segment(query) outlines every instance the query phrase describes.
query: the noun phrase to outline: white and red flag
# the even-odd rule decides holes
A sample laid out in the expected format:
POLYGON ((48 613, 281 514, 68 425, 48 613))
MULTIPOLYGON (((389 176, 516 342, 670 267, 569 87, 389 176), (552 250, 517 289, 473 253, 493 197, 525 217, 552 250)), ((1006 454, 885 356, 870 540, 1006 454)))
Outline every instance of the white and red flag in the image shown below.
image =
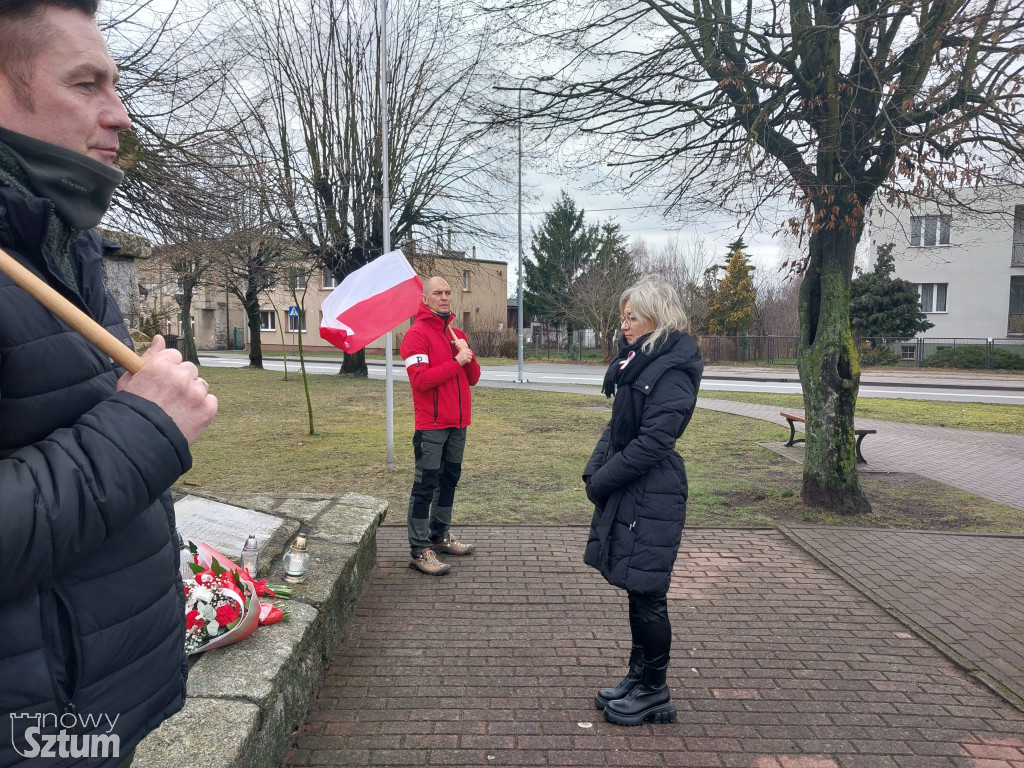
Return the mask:
POLYGON ((355 353, 405 320, 416 314, 422 295, 422 283, 400 250, 395 250, 381 256, 347 276, 322 304, 323 319, 319 331, 323 339, 348 353, 355 353))

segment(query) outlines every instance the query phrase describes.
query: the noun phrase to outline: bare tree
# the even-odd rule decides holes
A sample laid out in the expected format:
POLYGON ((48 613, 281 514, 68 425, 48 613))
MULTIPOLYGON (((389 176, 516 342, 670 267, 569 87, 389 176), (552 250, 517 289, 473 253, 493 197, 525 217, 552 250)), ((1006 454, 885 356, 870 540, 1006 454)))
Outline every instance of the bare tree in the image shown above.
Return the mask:
POLYGON ((687 241, 685 246, 678 235, 673 237, 660 249, 652 252, 642 240, 633 243, 634 258, 642 273, 660 275, 676 288, 690 322, 691 334, 706 333, 709 308, 714 289, 715 268, 714 259, 702 238, 687 241))
MULTIPOLYGON (((247 100, 253 93, 267 100, 266 107, 247 106, 261 116, 250 125, 261 141, 260 158, 284 205, 286 230, 308 255, 340 279, 382 253, 386 225, 393 245, 425 233, 463 237, 490 234, 488 214, 504 206, 504 187, 511 180, 509 154, 484 124, 473 121, 477 91, 489 85, 483 78, 489 48, 479 30, 471 30, 459 9, 436 0, 389 5, 386 103, 389 123, 389 185, 393 202, 390 222, 382 222, 383 167, 378 68, 379 27, 374 6, 343 0, 232 0, 223 7, 240 18, 245 31, 237 39, 249 60, 249 68, 236 83, 236 99, 247 100)), ((342 371, 366 375, 363 351, 345 356, 342 371)))
POLYGON ((754 273, 755 288, 757 296, 756 305, 756 318, 754 331, 755 335, 798 336, 799 328, 798 302, 801 279, 798 275, 767 271, 762 269, 754 273))
MULTIPOLYGON (((295 271, 303 253, 286 236, 280 199, 259 165, 241 164, 223 174, 220 190, 223 232, 220 238, 219 273, 223 276, 225 288, 238 298, 246 315, 249 339, 249 365, 262 369, 261 312, 261 298, 266 290, 295 271)), ((256 158, 258 144, 252 143, 251 136, 239 134, 237 138, 236 151, 241 157, 256 158)), ((310 264, 299 264, 303 268, 310 268, 310 264)))
POLYGON ((550 0, 509 0, 491 11, 502 14, 503 26, 523 32, 516 45, 532 40, 558 72, 549 82, 534 82, 529 88, 544 98, 527 117, 550 130, 569 129, 594 141, 593 154, 617 165, 632 186, 657 185, 669 209, 727 211, 750 220, 776 217, 780 206, 763 202, 790 199, 794 209, 787 226, 807 237, 807 251, 796 266, 801 273, 799 366, 807 420, 802 499, 843 514, 871 509, 858 480, 853 428, 860 373, 849 322, 849 291, 856 249, 864 228, 865 209, 877 195, 894 204, 916 197, 957 201, 962 189, 1014 177, 1023 152, 1024 110, 1020 109, 1024 79, 1024 11, 1021 0, 804 0, 733 4, 727 0, 623 0, 608 4, 563 0, 554 14, 550 0))
POLYGON ((273 222, 262 225, 239 229, 229 237, 221 241, 221 264, 226 288, 239 299, 245 312, 249 338, 249 366, 257 368, 263 368, 261 333, 261 295, 269 286, 282 277, 282 256, 287 246, 273 222))
POLYGON ((177 0, 169 5, 151 0, 108 0, 101 5, 101 23, 120 72, 119 90, 134 127, 122 135, 118 164, 126 174, 115 195, 108 217, 114 226, 162 240, 185 222, 216 219, 220 203, 216 188, 224 169, 234 167, 239 159, 228 157, 224 147, 247 121, 236 105, 225 103, 227 74, 237 62, 223 42, 230 37, 230 31, 212 24, 210 6, 201 0, 177 0))

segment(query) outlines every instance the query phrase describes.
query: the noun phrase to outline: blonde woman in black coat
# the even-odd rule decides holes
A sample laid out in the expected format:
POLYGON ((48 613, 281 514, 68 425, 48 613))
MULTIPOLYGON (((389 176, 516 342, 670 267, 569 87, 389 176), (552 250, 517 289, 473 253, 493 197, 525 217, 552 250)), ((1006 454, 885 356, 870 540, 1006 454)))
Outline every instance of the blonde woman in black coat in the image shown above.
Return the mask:
POLYGON ((660 279, 649 277, 626 289, 620 297, 622 320, 618 354, 606 372, 603 391, 614 398, 612 416, 584 470, 587 496, 596 505, 584 561, 601 572, 608 582, 627 591, 632 645, 627 675, 617 687, 599 690, 595 703, 609 722, 625 725, 674 722, 677 716, 666 681, 671 644, 671 627, 667 610, 667 591, 685 520, 687 485, 684 463, 674 447, 693 414, 704 364, 696 341, 686 333, 688 322, 674 287, 660 279))

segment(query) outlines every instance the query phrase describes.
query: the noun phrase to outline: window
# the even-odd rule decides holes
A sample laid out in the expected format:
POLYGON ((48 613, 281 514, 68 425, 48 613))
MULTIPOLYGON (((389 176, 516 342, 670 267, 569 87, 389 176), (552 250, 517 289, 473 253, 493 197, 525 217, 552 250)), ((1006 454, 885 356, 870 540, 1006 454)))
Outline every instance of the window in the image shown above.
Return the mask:
POLYGON ((296 332, 300 330, 299 326, 299 322, 301 319, 301 331, 306 332, 306 325, 305 312, 301 310, 299 317, 288 316, 288 332, 296 332))
POLYGON ((1018 277, 1012 277, 1010 289, 1010 314, 1024 314, 1024 278, 1018 277))
POLYGON ((1018 267, 1024 266, 1024 205, 1015 205, 1014 224, 1012 244, 1011 266, 1018 267))
POLYGON ((289 288, 296 290, 301 290, 306 288, 306 275, 302 270, 295 268, 291 268, 289 271, 288 282, 289 288))
POLYGON ((904 361, 912 361, 916 360, 916 346, 911 344, 902 344, 900 358, 904 361))
POLYGON ((1008 333, 1019 334, 1024 333, 1024 276, 1011 276, 1010 295, 1010 303, 1008 325, 1008 333))
POLYGON ((926 313, 941 312, 947 312, 947 284, 943 283, 929 283, 927 284, 918 284, 919 304, 921 311, 926 313))
POLYGON ((468 270, 464 270, 462 274, 462 288, 465 292, 470 290, 470 273, 468 270))
POLYGON ((269 310, 260 310, 260 331, 272 331, 276 330, 276 312, 269 310))
POLYGON ((324 269, 322 272, 322 287, 326 289, 333 289, 337 287, 339 283, 330 270, 324 269))
POLYGON ((471 323, 471 312, 463 312, 463 321, 462 326, 464 330, 469 328, 471 323))
POLYGON ((911 216, 910 246, 921 246, 950 245, 951 216, 945 215, 929 215, 927 216, 911 216))

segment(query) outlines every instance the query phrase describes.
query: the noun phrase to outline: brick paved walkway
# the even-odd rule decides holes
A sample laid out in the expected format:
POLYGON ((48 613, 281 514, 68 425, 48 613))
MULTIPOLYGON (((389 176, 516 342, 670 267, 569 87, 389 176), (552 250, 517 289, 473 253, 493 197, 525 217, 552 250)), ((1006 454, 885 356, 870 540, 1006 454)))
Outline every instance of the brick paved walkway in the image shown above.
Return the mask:
POLYGON ((790 536, 874 600, 931 641, 984 682, 1024 706, 1024 536, 953 534, 873 529, 822 528, 800 527, 787 530, 790 536))
MULTIPOLYGON (((866 436, 862 447, 869 471, 908 472, 921 475, 1020 510, 1024 510, 1024 473, 1021 469, 1024 452, 1024 435, 1017 435, 926 426, 857 418, 857 426, 877 430, 878 434, 866 436)), ((773 422, 789 428, 778 407, 700 397, 697 402, 700 407, 773 422)), ((803 461, 803 446, 799 445, 781 452, 798 461, 803 461)))
POLYGON ((378 531, 379 569, 352 619, 344 646, 332 663, 315 707, 297 735, 285 765, 438 766, 750 766, 754 768, 1024 768, 1024 714, 966 675, 937 651, 781 533, 773 530, 689 529, 685 534, 669 599, 675 639, 669 678, 679 715, 677 724, 628 728, 607 724, 592 703, 594 690, 620 678, 629 643, 624 596, 581 562, 585 528, 484 527, 459 530, 460 537, 478 544, 477 556, 451 559, 456 568, 445 578, 427 577, 408 569, 404 527, 384 527, 378 531))

